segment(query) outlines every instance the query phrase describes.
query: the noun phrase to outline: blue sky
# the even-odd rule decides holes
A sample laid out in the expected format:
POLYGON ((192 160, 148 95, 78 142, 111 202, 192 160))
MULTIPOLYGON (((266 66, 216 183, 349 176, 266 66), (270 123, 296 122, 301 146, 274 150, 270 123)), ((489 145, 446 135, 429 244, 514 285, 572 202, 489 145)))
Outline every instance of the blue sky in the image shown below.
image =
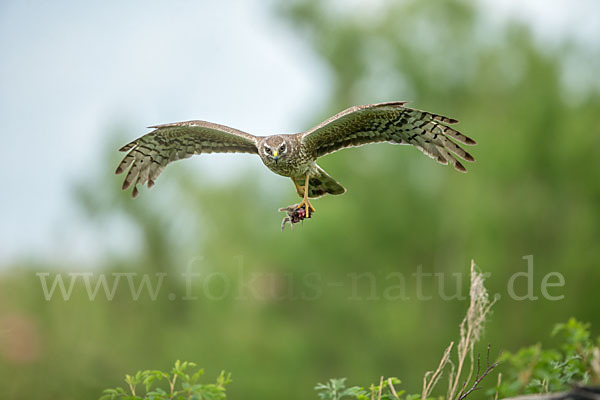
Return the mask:
MULTIPOLYGON (((299 37, 269 12, 268 2, 257 0, 231 0, 226 2, 181 0, 165 2, 140 0, 91 2, 72 1, 4 0, 0 5, 0 118, 2 122, 3 164, 0 174, 2 189, 0 216, 0 266, 21 257, 85 258, 89 249, 85 243, 85 225, 74 216, 71 188, 73 181, 91 176, 102 168, 114 169, 113 165, 102 165, 101 152, 114 123, 123 123, 132 128, 130 139, 144 134, 148 125, 190 119, 202 119, 221 123, 259 134, 305 130, 308 118, 326 100, 328 71, 299 37)), ((501 21, 510 15, 531 23, 542 40, 554 41, 567 33, 584 40, 598 36, 599 21, 579 16, 599 11, 594 0, 574 2, 531 0, 525 2, 484 0, 492 20, 501 21)), ((212 156, 213 173, 225 175, 240 167, 260 169, 259 164, 222 156, 212 156)))
MULTIPOLYGON (((0 239, 0 263, 31 252, 51 256, 76 251, 79 226, 73 217, 70 187, 74 180, 93 175, 99 168, 115 169, 101 164, 100 154, 108 133, 117 121, 132 127, 131 139, 147 132, 146 126, 171 121, 194 119, 216 121, 256 133, 291 132, 298 128, 323 95, 324 73, 308 49, 280 24, 275 22, 260 1, 208 2, 192 1, 153 2, 137 1, 79 2, 14 1, 2 3, 0 15, 0 117, 3 122, 4 167, 0 173, 3 188, 0 239)), ((227 168, 236 164, 217 156, 216 164, 227 168)))

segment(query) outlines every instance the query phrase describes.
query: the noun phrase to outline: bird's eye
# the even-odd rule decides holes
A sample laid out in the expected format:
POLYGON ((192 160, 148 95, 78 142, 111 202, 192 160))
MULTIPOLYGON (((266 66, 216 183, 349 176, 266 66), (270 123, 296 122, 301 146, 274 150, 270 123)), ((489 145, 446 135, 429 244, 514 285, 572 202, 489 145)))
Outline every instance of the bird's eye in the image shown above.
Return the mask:
POLYGON ((282 144, 279 149, 281 152, 285 151, 285 146, 286 148, 285 144, 282 144))
POLYGON ((271 154, 271 149, 267 147, 266 146, 265 150, 267 154, 271 154))

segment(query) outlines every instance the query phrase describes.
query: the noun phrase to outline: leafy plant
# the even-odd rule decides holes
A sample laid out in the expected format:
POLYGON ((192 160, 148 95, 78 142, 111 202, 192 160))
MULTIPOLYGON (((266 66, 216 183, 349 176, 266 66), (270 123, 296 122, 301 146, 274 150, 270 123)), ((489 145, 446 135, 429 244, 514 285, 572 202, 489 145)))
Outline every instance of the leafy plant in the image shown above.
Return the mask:
POLYGON ((177 360, 170 372, 165 372, 158 370, 151 370, 139 371, 134 375, 126 375, 125 380, 127 388, 118 387, 113 389, 106 389, 100 400, 199 400, 219 400, 226 399, 225 386, 231 382, 231 375, 222 371, 214 384, 202 384, 198 382, 205 370, 199 369, 195 372, 191 373, 190 369, 196 367, 196 363, 177 360))
POLYGON ((315 386, 315 390, 317 390, 319 398, 323 400, 339 400, 345 397, 347 398, 350 397, 356 398, 360 396, 365 396, 367 392, 363 388, 356 386, 346 388, 345 383, 346 378, 339 379, 330 379, 326 384, 320 383, 315 386))
POLYGON ((503 398, 525 393, 548 393, 567 390, 574 384, 600 384, 600 337, 597 338, 596 343, 592 340, 588 324, 581 323, 572 317, 567 323, 556 324, 552 332, 552 336, 561 336, 565 342, 557 349, 543 349, 540 343, 522 349, 515 353, 504 353, 501 359, 510 367, 498 389, 499 395, 503 398))
MULTIPOLYGON (((332 379, 326 384, 319 383, 314 389, 317 390, 319 398, 323 400, 338 400, 345 399, 368 400, 372 399, 385 400, 400 400, 405 392, 394 387, 402 382, 398 378, 392 377, 385 379, 382 376, 378 385, 374 384, 370 385, 368 390, 358 386, 354 386, 346 388, 345 382, 346 378, 336 379, 332 379)), ((421 395, 410 395, 404 398, 408 400, 418 399, 421 395)))

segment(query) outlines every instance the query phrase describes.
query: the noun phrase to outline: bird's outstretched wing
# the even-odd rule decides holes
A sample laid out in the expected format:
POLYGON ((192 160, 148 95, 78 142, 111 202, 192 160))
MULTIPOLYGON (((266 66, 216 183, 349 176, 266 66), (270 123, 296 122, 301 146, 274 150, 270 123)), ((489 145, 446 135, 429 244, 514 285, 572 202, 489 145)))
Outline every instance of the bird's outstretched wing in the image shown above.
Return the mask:
POLYGON ((451 163, 459 171, 466 172, 465 168, 457 159, 455 155, 467 161, 474 162, 474 158, 451 139, 467 145, 475 145, 475 141, 446 125, 459 122, 457 120, 424 111, 404 107, 405 102, 392 102, 351 107, 337 114, 301 135, 302 142, 310 153, 317 157, 325 155, 347 147, 352 147, 370 143, 385 142, 414 145, 428 155, 443 164, 451 163))
POLYGON ((146 184, 149 188, 153 186, 156 179, 168 163, 181 159, 187 158, 195 154, 219 152, 218 153, 234 152, 249 153, 257 153, 257 138, 250 134, 228 127, 204 121, 187 121, 175 123, 153 126, 154 130, 122 147, 119 151, 128 152, 120 163, 115 172, 119 174, 130 168, 123 183, 123 191, 134 183, 132 194, 134 198, 138 195, 137 184, 146 184))

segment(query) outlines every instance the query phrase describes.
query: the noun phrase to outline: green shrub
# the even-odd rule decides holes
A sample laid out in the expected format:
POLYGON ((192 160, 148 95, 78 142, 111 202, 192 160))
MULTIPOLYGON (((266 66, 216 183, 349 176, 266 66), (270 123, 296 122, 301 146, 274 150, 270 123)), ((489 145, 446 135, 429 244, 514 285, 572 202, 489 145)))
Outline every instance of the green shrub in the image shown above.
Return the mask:
POLYGON ((174 400, 219 400, 226 399, 225 386, 231 382, 231 376, 222 371, 214 384, 202 384, 198 382, 204 371, 200 369, 193 373, 187 371, 197 366, 193 362, 182 362, 178 360, 170 372, 155 370, 138 371, 135 375, 126 375, 125 380, 127 384, 127 389, 120 387, 113 389, 106 389, 100 400, 174 400))
POLYGON ((500 397, 509 397, 526 393, 549 393, 567 390, 574 384, 600 384, 600 337, 593 343, 588 325, 571 318, 567 323, 556 324, 551 335, 562 337, 564 341, 557 349, 543 349, 540 343, 521 349, 515 353, 504 353, 500 360, 507 365, 508 370, 503 377, 498 390, 500 397))

